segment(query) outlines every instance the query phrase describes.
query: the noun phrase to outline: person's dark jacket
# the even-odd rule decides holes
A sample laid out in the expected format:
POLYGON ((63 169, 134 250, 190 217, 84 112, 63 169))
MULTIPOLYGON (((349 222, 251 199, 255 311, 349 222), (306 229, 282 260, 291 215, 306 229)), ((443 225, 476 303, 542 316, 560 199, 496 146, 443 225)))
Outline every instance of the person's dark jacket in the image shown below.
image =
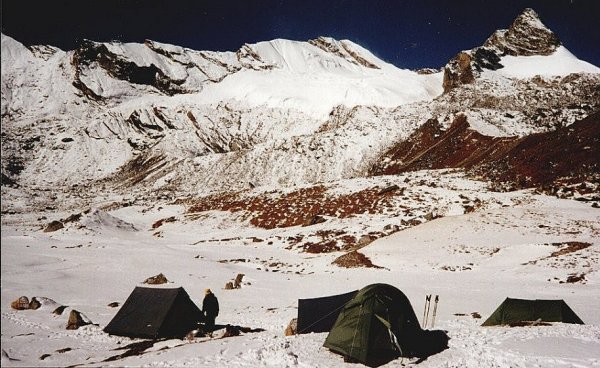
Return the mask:
POLYGON ((216 297, 213 293, 210 293, 205 296, 203 303, 202 309, 206 317, 214 317, 218 316, 219 312, 219 305, 218 301, 216 297))

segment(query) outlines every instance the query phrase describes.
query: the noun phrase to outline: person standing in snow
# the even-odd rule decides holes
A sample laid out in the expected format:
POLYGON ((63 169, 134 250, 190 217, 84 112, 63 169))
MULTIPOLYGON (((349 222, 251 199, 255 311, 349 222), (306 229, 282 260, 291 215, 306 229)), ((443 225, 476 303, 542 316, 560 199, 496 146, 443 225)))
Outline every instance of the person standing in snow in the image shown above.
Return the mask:
POLYGON ((205 289, 205 295, 202 306, 202 310, 204 314, 205 318, 205 326, 208 331, 209 332, 213 330, 215 325, 215 320, 218 315, 219 311, 219 304, 217 299, 210 289, 205 289))

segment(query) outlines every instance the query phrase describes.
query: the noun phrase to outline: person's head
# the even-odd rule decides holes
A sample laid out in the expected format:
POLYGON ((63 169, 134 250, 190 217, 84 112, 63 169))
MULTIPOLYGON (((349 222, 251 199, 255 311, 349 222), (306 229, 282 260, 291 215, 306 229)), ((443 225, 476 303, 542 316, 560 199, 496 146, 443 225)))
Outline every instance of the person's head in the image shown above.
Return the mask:
POLYGON ((208 288, 206 289, 205 290, 205 295, 213 294, 212 293, 212 291, 208 288))

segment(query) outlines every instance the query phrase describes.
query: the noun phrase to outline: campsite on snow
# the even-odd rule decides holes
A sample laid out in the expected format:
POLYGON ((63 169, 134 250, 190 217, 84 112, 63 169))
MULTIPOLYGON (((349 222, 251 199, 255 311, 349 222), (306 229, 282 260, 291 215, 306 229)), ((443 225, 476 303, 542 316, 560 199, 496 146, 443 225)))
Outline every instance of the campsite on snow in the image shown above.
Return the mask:
POLYGON ((512 23, 490 35, 481 46, 459 52, 443 68, 414 71, 390 65, 353 41, 321 37, 304 42, 281 39, 246 44, 236 51, 199 51, 149 40, 139 43, 82 41, 78 48, 65 51, 51 45, 29 45, 2 33, 1 341, 3 367, 157 366, 162 367, 403 367, 600 367, 600 68, 574 56, 532 9, 525 9, 512 23))

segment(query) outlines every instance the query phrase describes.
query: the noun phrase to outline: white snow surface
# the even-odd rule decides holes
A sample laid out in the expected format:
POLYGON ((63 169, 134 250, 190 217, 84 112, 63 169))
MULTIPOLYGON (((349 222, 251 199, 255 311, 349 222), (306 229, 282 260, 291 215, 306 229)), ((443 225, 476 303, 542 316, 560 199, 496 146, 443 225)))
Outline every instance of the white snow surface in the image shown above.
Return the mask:
POLYGON ((375 105, 385 107, 392 107, 418 101, 430 100, 442 93, 442 73, 427 75, 420 75, 412 71, 399 69, 378 59, 365 49, 347 40, 339 42, 353 47, 366 56, 378 69, 369 68, 355 64, 344 58, 327 52, 309 43, 280 39, 260 43, 249 46, 264 63, 275 66, 269 70, 261 70, 245 69, 226 78, 220 83, 208 85, 196 98, 200 103, 213 103, 225 100, 243 101, 251 106, 261 106, 296 109, 316 118, 325 119, 333 107, 340 105, 351 107, 358 105, 375 105))
MULTIPOLYGON (((545 77, 560 76, 565 76, 572 73, 600 73, 600 68, 585 61, 579 59, 574 55, 564 46, 559 46, 553 54, 545 56, 540 55, 526 56, 515 56, 507 55, 502 57, 499 63, 505 66, 495 72, 507 77, 522 78, 531 78, 537 75, 545 77)), ((487 70, 486 73, 491 73, 487 70)))
MULTIPOLYGON (((330 262, 343 253, 311 254, 286 249, 283 240, 292 234, 312 233, 333 223, 271 230, 255 228, 226 212, 203 213, 199 218, 187 215, 184 207, 171 205, 132 206, 110 211, 92 211, 83 215, 80 226, 70 225, 56 232, 44 233, 39 226, 52 219, 66 217, 69 213, 37 213, 3 216, 1 232, 2 292, 1 300, 2 366, 28 367, 41 366, 250 367, 356 367, 322 347, 326 332, 284 337, 284 328, 297 313, 297 299, 344 293, 377 282, 391 283, 406 294, 420 320, 426 293, 440 296, 435 328, 446 330, 451 338, 448 349, 418 364, 422 367, 600 367, 600 317, 598 313, 600 241, 600 212, 586 203, 536 195, 528 191, 505 193, 484 192, 485 185, 459 176, 426 172, 412 176, 435 178, 436 186, 407 187, 405 204, 416 210, 434 199, 417 199, 419 192, 450 204, 442 217, 380 239, 361 249, 380 269, 343 269, 330 262), (183 286, 194 302, 201 306, 204 288, 212 288, 222 305, 217 322, 266 330, 227 338, 196 338, 190 341, 174 339, 160 342, 142 354, 103 363, 103 359, 123 353, 115 349, 140 340, 107 335, 102 331, 118 310, 107 306, 112 302, 123 303, 132 290, 144 280, 161 272, 172 282, 163 287, 183 286), (479 326, 506 297, 536 299, 564 299, 587 325, 559 324, 517 328, 479 326), (53 316, 54 303, 78 310, 95 324, 72 330, 65 330, 67 314, 53 316), (38 310, 15 311, 9 305, 21 295, 43 297, 44 307, 38 310), (590 247, 558 257, 548 257, 559 248, 553 244, 573 241, 588 242, 590 247), (481 199, 484 206, 466 215, 457 203, 459 194, 481 199), (223 290, 224 285, 240 273, 245 274, 240 290, 223 290), (571 273, 585 274, 585 283, 560 283, 571 273), (157 220, 175 216, 176 221, 163 224, 157 231, 151 228, 157 220), (251 241, 252 237, 274 240, 272 244, 251 241), (471 318, 473 312, 481 313, 482 319, 471 318)), ((332 193, 349 193, 393 177, 342 181, 332 188, 332 193)), ((360 233, 365 216, 355 216, 340 222, 346 230, 360 233)), ((415 362, 407 358, 390 362, 385 367, 398 367, 415 362)), ((392 213, 380 226, 395 218, 392 213)))

